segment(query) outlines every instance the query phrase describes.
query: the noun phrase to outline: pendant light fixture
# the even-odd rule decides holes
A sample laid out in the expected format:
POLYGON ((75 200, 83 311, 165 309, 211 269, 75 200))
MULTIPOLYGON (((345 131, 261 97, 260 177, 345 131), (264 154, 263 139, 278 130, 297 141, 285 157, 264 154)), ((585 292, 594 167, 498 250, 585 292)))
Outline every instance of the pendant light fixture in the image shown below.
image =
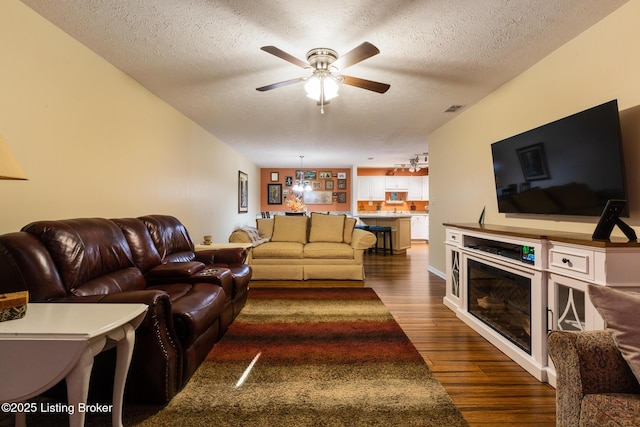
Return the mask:
POLYGON ((302 171, 303 177, 301 178, 295 177, 297 178, 295 184, 292 188, 293 192, 300 193, 304 191, 310 191, 313 189, 312 188, 308 181, 304 181, 303 178, 304 178, 303 161, 304 156, 300 154, 301 165, 300 170, 302 171))

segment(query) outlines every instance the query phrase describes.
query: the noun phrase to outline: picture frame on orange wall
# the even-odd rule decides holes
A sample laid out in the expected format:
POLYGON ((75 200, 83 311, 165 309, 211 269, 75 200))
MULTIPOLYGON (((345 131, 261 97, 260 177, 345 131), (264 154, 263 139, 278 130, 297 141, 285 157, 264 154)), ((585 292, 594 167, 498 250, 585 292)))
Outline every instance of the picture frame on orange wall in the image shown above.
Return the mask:
POLYGON ((267 184, 268 200, 268 204, 271 205, 278 204, 282 204, 282 184, 267 184))

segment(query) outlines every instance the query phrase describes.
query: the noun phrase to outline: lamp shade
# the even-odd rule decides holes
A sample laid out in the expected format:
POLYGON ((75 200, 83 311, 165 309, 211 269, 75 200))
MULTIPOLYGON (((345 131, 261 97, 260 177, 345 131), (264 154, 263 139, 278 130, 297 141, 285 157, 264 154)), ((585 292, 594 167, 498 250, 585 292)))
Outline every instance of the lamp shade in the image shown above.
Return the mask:
POLYGON ((26 180, 27 178, 25 174, 2 137, 0 135, 0 179, 9 180, 26 180))

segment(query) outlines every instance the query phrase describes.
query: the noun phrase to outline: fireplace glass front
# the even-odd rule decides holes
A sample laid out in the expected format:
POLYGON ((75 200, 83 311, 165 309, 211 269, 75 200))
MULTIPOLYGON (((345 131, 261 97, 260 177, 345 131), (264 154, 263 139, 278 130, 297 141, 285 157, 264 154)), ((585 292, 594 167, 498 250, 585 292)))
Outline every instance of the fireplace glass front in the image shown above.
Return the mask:
POLYGON ((498 332, 518 347, 531 355, 531 279, 523 276, 482 263, 472 259, 467 259, 468 272, 468 312, 498 332))

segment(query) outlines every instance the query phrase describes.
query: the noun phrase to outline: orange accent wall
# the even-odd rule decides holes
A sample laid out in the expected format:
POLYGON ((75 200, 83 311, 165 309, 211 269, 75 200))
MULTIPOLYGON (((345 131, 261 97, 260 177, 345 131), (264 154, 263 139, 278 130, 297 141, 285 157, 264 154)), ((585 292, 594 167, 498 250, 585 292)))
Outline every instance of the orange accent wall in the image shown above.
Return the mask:
MULTIPOLYGON (((304 169, 305 172, 316 172, 316 179, 307 179, 314 188, 314 191, 332 191, 331 204, 306 204, 308 212, 317 211, 323 212, 344 211, 351 211, 351 170, 342 168, 321 168, 316 170, 308 169, 304 169), (346 177, 344 184, 344 188, 338 188, 339 183, 337 178, 339 173, 344 173, 346 177), (320 178, 320 172, 330 173, 330 178, 320 178), (327 188, 327 184, 330 180, 333 185, 333 189, 327 188), (344 198, 344 202, 339 202, 340 197, 344 198)), ((296 169, 288 168, 261 168, 260 173, 260 211, 289 211, 287 201, 292 194, 292 187, 296 180, 296 169), (282 204, 268 204, 269 184, 280 185, 282 204), (286 178, 291 177, 291 185, 287 185, 286 178), (272 173, 277 174, 277 179, 272 181, 272 173)))

